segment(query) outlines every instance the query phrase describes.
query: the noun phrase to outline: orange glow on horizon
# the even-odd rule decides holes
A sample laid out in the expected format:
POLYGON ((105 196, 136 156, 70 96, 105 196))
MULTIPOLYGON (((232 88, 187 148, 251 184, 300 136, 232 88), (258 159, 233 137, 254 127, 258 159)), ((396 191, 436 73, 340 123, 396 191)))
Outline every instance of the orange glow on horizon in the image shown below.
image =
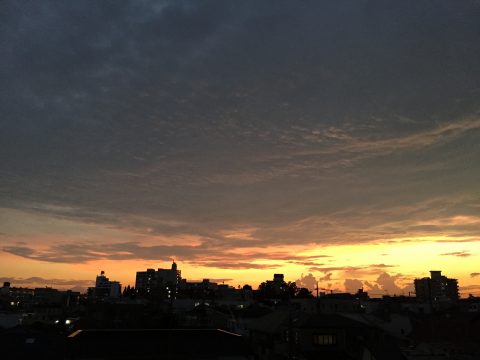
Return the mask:
MULTIPOLYGON (((286 246, 270 249, 273 259, 250 260, 253 268, 248 269, 224 268, 212 266, 203 266, 198 261, 194 264, 187 259, 175 258, 183 277, 192 280, 200 280, 205 278, 222 280, 235 287, 250 284, 255 288, 263 281, 271 279, 274 273, 284 273, 287 281, 295 281, 303 275, 311 274, 319 279, 331 274, 328 280, 320 281, 320 287, 343 292, 345 279, 357 279, 371 283, 376 281, 379 275, 384 272, 397 277, 396 283, 402 288, 412 283, 414 278, 428 276, 428 272, 435 269, 440 270, 448 277, 458 278, 460 287, 477 286, 480 278, 469 275, 478 271, 478 255, 480 251, 480 243, 475 241, 457 243, 444 241, 448 239, 443 236, 425 236, 420 238, 404 238, 360 245, 334 245, 309 247, 302 250, 300 246, 286 246), (274 258, 288 251, 295 260, 274 258)), ((103 269, 110 279, 120 281, 123 286, 134 285, 136 272, 151 268, 170 268, 170 262, 137 259, 127 260, 96 260, 78 264, 50 263, 25 258, 1 252, 1 276, 12 276, 16 278, 28 278, 33 276, 49 279, 91 280, 93 285, 95 276, 103 269)), ((258 253, 258 249, 249 248, 235 251, 239 254, 258 253)), ((479 294, 479 289, 473 288, 469 291, 461 291, 462 296, 466 296, 470 293, 479 294)), ((36 286, 56 286, 47 282, 36 286)), ((262 249, 262 253, 267 257, 269 249, 262 249)))

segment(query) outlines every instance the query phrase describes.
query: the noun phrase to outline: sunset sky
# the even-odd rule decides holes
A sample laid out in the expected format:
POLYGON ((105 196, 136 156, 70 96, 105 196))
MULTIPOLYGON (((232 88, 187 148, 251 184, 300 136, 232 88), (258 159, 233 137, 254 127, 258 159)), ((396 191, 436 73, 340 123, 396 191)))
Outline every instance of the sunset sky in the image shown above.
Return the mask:
POLYGON ((0 1, 0 281, 11 281, 12 286, 47 286, 82 289, 91 285, 101 269, 112 279, 134 286, 135 271, 169 266, 173 257, 186 278, 192 280, 208 278, 238 286, 249 283, 254 286, 280 272, 289 280, 311 288, 318 281, 322 289, 355 291, 361 287, 375 295, 409 293, 414 278, 428 275, 429 270, 442 270, 446 276, 458 278, 462 296, 480 293, 480 1, 365 0, 337 1, 19 1, 0 1))

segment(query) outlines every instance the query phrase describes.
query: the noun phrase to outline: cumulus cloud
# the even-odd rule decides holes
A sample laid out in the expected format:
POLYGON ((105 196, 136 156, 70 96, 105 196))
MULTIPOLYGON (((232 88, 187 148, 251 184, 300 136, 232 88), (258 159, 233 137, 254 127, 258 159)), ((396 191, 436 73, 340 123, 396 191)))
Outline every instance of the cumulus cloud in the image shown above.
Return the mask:
POLYGON ((363 283, 361 280, 355 279, 345 279, 344 283, 345 291, 352 293, 356 293, 358 290, 363 288, 363 283))
POLYGON ((365 286, 366 284, 368 292, 377 293, 374 295, 402 295, 413 291, 413 280, 406 278, 401 274, 392 275, 386 272, 382 272, 377 278, 374 282, 365 281, 365 286), (399 280, 407 280, 407 283, 403 286, 399 284, 399 280))
POLYGON ((306 288, 312 291, 317 287, 317 279, 310 273, 304 276, 302 273, 300 279, 295 280, 297 287, 301 287, 306 288))
POLYGON ((385 272, 385 273, 380 274, 376 281, 376 282, 380 287, 380 288, 388 293, 398 294, 398 293, 402 292, 403 289, 399 287, 396 283, 398 276, 393 275, 393 276, 385 272))
POLYGON ((321 278, 320 276, 318 280, 321 281, 331 281, 332 279, 332 275, 334 275, 330 272, 331 273, 327 273, 323 276, 321 278))

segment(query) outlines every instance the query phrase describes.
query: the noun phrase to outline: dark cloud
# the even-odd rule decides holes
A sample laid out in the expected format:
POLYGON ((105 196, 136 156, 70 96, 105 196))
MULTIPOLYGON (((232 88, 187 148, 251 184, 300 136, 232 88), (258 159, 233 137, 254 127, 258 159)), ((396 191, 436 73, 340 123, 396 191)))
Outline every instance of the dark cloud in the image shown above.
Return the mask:
POLYGON ((318 271, 320 272, 327 273, 333 271, 355 271, 363 269, 363 267, 357 266, 343 266, 345 267, 339 266, 332 266, 330 267, 312 267, 308 270, 314 271, 318 271))
POLYGON ((93 243, 55 244, 48 248, 43 250, 31 247, 5 246, 2 250, 9 253, 28 258, 38 260, 49 262, 70 263, 81 263, 99 259, 120 260, 137 259, 160 260, 168 260, 174 257, 194 257, 198 254, 202 254, 202 247, 198 246, 142 246, 136 243, 130 242, 120 243, 103 244, 93 243))
POLYGON ((47 286, 51 287, 70 288, 77 288, 86 289, 87 287, 94 286, 95 282, 94 280, 63 279, 53 278, 31 277, 27 278, 7 277, 0 277, 0 282, 10 282, 12 287, 43 287, 47 286))
POLYGON ((290 263, 299 265, 308 266, 311 268, 313 268, 324 265, 324 264, 316 262, 308 261, 289 261, 290 263))
POLYGON ((257 263, 232 261, 225 260, 223 261, 218 261, 203 260, 199 261, 189 261, 190 264, 198 266, 210 267, 226 269, 271 269, 275 268, 280 267, 280 265, 268 264, 257 263))
MULTIPOLYGON (((480 55, 478 22, 479 4, 475 1, 406 4, 393 1, 304 2, 294 5, 290 2, 144 1, 70 3, 10 1, 0 3, 0 108, 3 115, 0 124, 0 207, 115 228, 142 235, 193 236, 200 238, 201 246, 160 245, 150 246, 129 242, 57 244, 42 250, 33 245, 15 246, 1 240, 4 251, 42 261, 75 263, 98 259, 165 259, 174 255, 197 262, 199 257, 254 246, 362 243, 441 234, 459 242, 479 238, 478 200, 478 163, 480 55), (252 227, 249 237, 228 238, 223 232, 241 227, 252 227)), ((313 271, 335 271, 315 265, 315 259, 272 258, 310 263, 313 271)), ((235 266, 249 262, 240 258, 235 266)), ((217 264, 229 264, 221 258, 217 264)))
MULTIPOLYGON (((215 283, 227 283, 233 280, 234 279, 228 278, 209 278, 208 280, 215 283)), ((190 279, 187 281, 192 282, 201 282, 205 279, 196 279, 192 280, 190 279)))
POLYGON ((474 272, 470 274, 470 278, 471 276, 472 278, 480 276, 480 273, 478 272, 474 272))
POLYGON ((455 238, 457 237, 453 236, 449 239, 443 239, 437 240, 437 242, 444 243, 464 243, 479 242, 480 240, 480 238, 476 237, 468 238, 464 239, 460 238, 455 238))
POLYGON ((380 263, 382 264, 375 264, 369 265, 369 267, 376 268, 384 268, 395 267, 398 265, 391 265, 380 263))
POLYGON ((143 246, 137 243, 131 242, 102 244, 90 242, 70 244, 55 244, 45 249, 37 249, 26 246, 6 246, 1 249, 5 252, 35 260, 57 263, 82 263, 98 259, 117 260, 143 259, 161 261, 167 261, 173 258, 182 260, 192 265, 230 269, 265 269, 278 267, 280 265, 267 264, 251 262, 252 258, 256 261, 270 259, 266 253, 253 258, 248 254, 238 254, 227 251, 212 251, 208 245, 203 244, 196 246, 183 246, 165 245, 143 246))
POLYGON ((30 257, 35 257, 35 250, 26 246, 8 246, 1 249, 6 252, 7 252, 20 256, 29 258, 30 257))
POLYGON ((449 256, 464 257, 468 257, 473 255, 468 251, 454 251, 456 252, 453 252, 443 253, 439 255, 445 256, 449 256))
POLYGON ((262 252, 245 252, 237 255, 243 258, 258 259, 268 259, 290 261, 288 262, 299 264, 309 264, 322 265, 317 262, 308 260, 322 259, 332 256, 323 254, 313 255, 295 255, 289 252, 274 252, 269 250, 271 249, 267 249, 262 252))

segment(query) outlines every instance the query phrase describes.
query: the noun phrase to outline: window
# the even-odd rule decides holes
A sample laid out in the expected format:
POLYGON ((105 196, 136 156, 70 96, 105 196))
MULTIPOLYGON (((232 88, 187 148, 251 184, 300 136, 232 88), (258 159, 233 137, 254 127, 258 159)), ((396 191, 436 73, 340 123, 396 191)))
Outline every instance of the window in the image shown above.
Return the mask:
POLYGON ((336 335, 334 334, 314 334, 313 337, 313 343, 316 345, 335 345, 336 343, 336 335))

